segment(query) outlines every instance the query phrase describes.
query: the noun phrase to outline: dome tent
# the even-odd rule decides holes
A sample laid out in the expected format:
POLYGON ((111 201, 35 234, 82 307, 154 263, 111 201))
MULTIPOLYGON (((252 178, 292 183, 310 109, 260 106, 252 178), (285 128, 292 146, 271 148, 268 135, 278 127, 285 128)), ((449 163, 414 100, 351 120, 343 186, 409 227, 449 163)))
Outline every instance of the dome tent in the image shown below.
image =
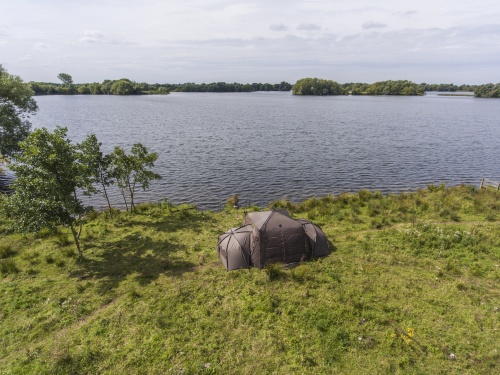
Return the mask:
POLYGON ((244 220, 242 227, 232 229, 219 236, 218 251, 221 261, 228 271, 236 269, 253 267, 264 268, 269 264, 280 263, 297 263, 308 260, 313 257, 324 256, 330 253, 326 236, 320 228, 308 220, 303 219, 295 220, 284 210, 274 210, 248 213, 244 220))
POLYGON ((248 225, 238 228, 233 228, 219 236, 218 249, 219 256, 222 263, 228 271, 238 269, 250 267, 250 251, 251 235, 253 231, 252 226, 248 225))
POLYGON ((296 263, 310 259, 311 255, 311 249, 303 225, 299 222, 292 219, 286 211, 280 211, 272 210, 268 211, 248 213, 244 221, 244 225, 252 225, 253 229, 250 254, 251 264, 259 268, 265 268, 268 264, 279 263, 296 263))
POLYGON ((328 255, 330 252, 328 241, 326 236, 324 232, 318 226, 307 220, 303 219, 296 220, 303 225, 305 232, 308 238, 312 253, 312 257, 320 257, 328 255))

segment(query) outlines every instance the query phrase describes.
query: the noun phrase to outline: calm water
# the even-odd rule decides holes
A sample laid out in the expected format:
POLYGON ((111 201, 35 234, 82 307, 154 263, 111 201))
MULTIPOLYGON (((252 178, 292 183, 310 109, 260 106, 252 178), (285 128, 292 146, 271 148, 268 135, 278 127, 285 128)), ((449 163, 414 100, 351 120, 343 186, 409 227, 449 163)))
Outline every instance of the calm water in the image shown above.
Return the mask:
MULTIPOLYGON (((159 201, 165 198, 175 203, 188 202, 203 208, 217 208, 232 194, 239 194, 242 201, 264 205, 271 201, 285 197, 293 201, 299 201, 311 196, 321 196, 366 188, 386 193, 418 189, 432 183, 452 185, 463 183, 478 185, 483 177, 500 179, 500 165, 497 160, 500 140, 500 100, 438 96, 432 92, 423 97, 297 97, 287 93, 175 93, 165 96, 118 97, 114 96, 55 96, 37 97, 39 112, 33 119, 33 126, 52 129, 57 125, 68 126, 70 138, 77 142, 94 132, 108 152, 117 144, 128 148, 135 142, 140 142, 159 154, 156 170, 164 179, 153 182, 150 191, 138 193, 138 199, 144 201, 159 201)), ((95 197, 93 205, 104 206, 104 200, 95 197)), ((121 202, 116 193, 114 202, 121 202)))

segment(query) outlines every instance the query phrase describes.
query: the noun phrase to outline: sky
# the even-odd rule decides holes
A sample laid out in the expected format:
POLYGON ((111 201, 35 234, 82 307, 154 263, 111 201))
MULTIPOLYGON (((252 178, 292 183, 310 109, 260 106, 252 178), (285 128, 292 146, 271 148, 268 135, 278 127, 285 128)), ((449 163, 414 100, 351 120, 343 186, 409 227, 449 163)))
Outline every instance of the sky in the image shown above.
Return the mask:
POLYGON ((419 83, 477 84, 500 81, 500 1, 496 0, 306 0, 302 1, 286 0, 139 0, 0 0, 0 63, 11 74, 19 75, 24 81, 58 82, 57 75, 62 72, 70 74, 75 83, 101 82, 105 79, 128 78, 135 81, 153 83, 215 82, 219 81, 247 83, 260 82, 278 83, 282 81, 293 83, 300 78, 313 77, 333 80, 341 83, 407 79, 419 83))

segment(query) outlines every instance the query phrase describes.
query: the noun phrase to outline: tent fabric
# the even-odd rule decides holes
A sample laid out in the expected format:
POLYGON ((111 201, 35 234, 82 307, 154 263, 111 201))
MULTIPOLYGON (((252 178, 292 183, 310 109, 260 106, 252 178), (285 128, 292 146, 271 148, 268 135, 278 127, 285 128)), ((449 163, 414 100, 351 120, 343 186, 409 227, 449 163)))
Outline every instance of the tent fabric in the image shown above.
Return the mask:
POLYGON ((232 229, 219 236, 218 250, 221 261, 227 270, 254 267, 263 268, 270 264, 279 263, 297 263, 308 260, 313 257, 324 256, 330 253, 326 236, 320 228, 311 222, 303 219, 295 220, 284 210, 270 210, 272 211, 255 212, 249 213, 245 218, 242 227, 232 229))
POLYGON ((327 237, 320 227, 309 221, 304 219, 298 219, 297 221, 303 225, 305 232, 308 238, 312 253, 312 257, 322 257, 330 254, 330 251, 327 237))
POLYGON ((250 252, 251 236, 253 232, 253 228, 250 224, 239 228, 233 228, 219 236, 218 247, 219 256, 222 263, 228 271, 238 269, 250 267, 250 252))
POLYGON ((268 264, 279 263, 296 263, 310 259, 311 253, 309 242, 305 234, 302 224, 292 219, 286 211, 273 211, 256 212, 248 214, 244 222, 245 225, 252 224, 254 229, 252 239, 250 260, 252 265, 261 268, 265 268, 268 264))

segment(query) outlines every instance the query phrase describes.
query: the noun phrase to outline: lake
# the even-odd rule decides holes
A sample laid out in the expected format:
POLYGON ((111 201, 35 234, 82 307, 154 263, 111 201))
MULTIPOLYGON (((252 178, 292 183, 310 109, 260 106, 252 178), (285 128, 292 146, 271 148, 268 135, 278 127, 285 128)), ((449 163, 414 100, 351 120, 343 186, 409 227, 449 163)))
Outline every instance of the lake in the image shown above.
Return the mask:
MULTIPOLYGON (((68 136, 76 142, 95 132, 107 153, 117 145, 129 148, 133 143, 141 142, 150 150, 160 154, 155 169, 164 179, 152 182, 150 191, 138 193, 137 201, 159 201, 165 198, 174 203, 191 203, 206 209, 218 209, 231 194, 240 194, 241 202, 262 205, 284 197, 297 203, 311 196, 356 192, 361 189, 378 190, 384 193, 411 191, 433 184, 457 185, 462 183, 478 185, 484 176, 500 180, 500 169, 497 159, 500 140, 500 100, 469 97, 440 96, 432 92, 423 97, 365 96, 299 97, 287 92, 258 92, 252 93, 175 93, 164 96, 36 96, 40 111, 32 119, 33 127, 45 127, 52 130, 57 125, 69 127, 68 136)), ((90 202, 99 208, 106 204, 99 196, 90 202)), ((112 195, 115 203, 122 203, 116 190, 112 195)), ((13 178, 8 174, 3 179, 13 178)))

